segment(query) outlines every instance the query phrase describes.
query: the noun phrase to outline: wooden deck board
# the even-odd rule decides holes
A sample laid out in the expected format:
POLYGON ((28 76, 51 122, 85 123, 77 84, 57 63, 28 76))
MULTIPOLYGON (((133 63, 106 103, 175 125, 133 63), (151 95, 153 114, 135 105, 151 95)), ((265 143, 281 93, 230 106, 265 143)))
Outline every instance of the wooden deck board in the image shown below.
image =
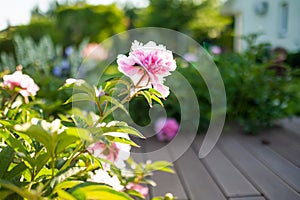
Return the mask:
POLYGON ((298 192, 300 192, 300 169, 292 163, 280 155, 275 152, 266 145, 262 145, 260 141, 255 137, 235 137, 241 140, 240 141, 248 150, 252 152, 255 157, 256 157, 270 169, 280 177, 298 192))
POLYGON ((226 199, 221 191, 217 185, 211 177, 207 171, 204 166, 198 158, 197 154, 190 148, 175 162, 175 163, 181 176, 182 180, 185 185, 190 200, 224 200, 226 199))
POLYGON ((225 136, 220 139, 222 140, 221 144, 221 148, 227 155, 231 160, 234 163, 240 168, 244 175, 246 175, 248 179, 258 187, 264 196, 265 196, 269 199, 276 200, 290 199, 289 200, 300 200, 300 195, 266 167, 233 138, 231 136, 227 137, 225 136))
POLYGON ((248 197, 234 198, 229 198, 229 200, 265 200, 265 198, 260 196, 258 197, 248 197))
MULTIPOLYGON (((220 150, 217 146, 208 154, 208 156, 203 159, 205 165, 212 175, 227 197, 253 196, 259 196, 260 194, 255 188, 241 173, 229 160, 220 150)), ((201 136, 197 136, 193 144, 194 149, 196 153, 199 151, 201 142, 201 136)))
MULTIPOLYGON (((177 170, 173 168, 175 172, 177 173, 173 174, 162 172, 155 172, 153 178, 153 180, 157 183, 157 187, 151 187, 152 195, 155 196, 164 196, 167 192, 171 193, 176 196, 179 200, 187 200, 188 198, 182 184, 177 172, 175 171, 177 170)), ((145 148, 147 152, 150 151, 156 150, 162 148, 165 144, 166 143, 159 142, 154 138, 149 138, 146 142, 145 148)), ((169 157, 171 156, 169 152, 165 151, 163 152, 167 155, 164 155, 169 157)))
MULTIPOLYGON (((159 185, 150 189, 148 200, 155 196, 161 196, 168 192, 174 193, 178 200, 279 200, 300 200, 300 194, 299 190, 300 180, 300 172, 299 168, 300 160, 300 136, 294 133, 284 129, 272 129, 266 130, 254 136, 248 136, 241 131, 241 129, 231 125, 225 128, 218 143, 211 153, 205 158, 200 160, 197 156, 201 142, 201 135, 197 137, 193 144, 178 160, 173 163, 177 174, 176 175, 160 172, 155 173, 153 178, 159 185), (264 146, 263 140, 271 143, 264 146)), ((143 149, 136 150, 142 152, 149 152, 162 148, 165 144, 158 141, 153 137, 141 142, 143 149)), ((173 148, 168 151, 163 151, 161 157, 172 157, 173 148)), ((142 160, 144 162, 150 158, 144 154, 142 160)))
POLYGON ((300 139, 299 135, 294 134, 289 131, 286 130, 281 128, 277 128, 277 129, 274 128, 267 131, 261 132, 256 136, 262 140, 266 140, 271 143, 270 144, 269 146, 275 151, 293 163, 298 167, 300 167, 300 139))

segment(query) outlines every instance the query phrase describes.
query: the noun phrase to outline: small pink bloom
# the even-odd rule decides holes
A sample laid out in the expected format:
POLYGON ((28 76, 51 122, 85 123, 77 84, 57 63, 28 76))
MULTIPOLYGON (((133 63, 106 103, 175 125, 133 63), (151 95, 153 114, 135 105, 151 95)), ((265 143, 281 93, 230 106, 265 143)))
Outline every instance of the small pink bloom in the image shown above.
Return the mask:
POLYGON ((211 52, 216 55, 218 55, 222 53, 222 51, 221 47, 217 46, 218 45, 213 45, 211 48, 211 52))
POLYGON ((157 136, 158 140, 163 141, 169 141, 173 139, 176 135, 178 131, 179 127, 179 125, 176 120, 177 119, 171 118, 168 119, 164 118, 159 118, 156 122, 154 127, 157 134, 157 136))
MULTIPOLYGON (((110 145, 103 143, 105 142, 100 141, 95 143, 94 143, 87 148, 88 151, 96 157, 103 158, 110 161, 116 165, 117 167, 121 169, 125 167, 125 165, 124 161, 128 159, 130 155, 130 151, 131 147, 129 144, 120 143, 118 142, 114 142, 110 145)), ((109 168, 109 165, 103 163, 105 168, 109 168)), ((123 134, 123 137, 129 139, 128 135, 123 134)))
POLYGON ((134 41, 131 47, 131 51, 128 56, 123 55, 119 55, 117 60, 118 66, 118 70, 130 78, 133 82, 137 89, 141 89, 148 88, 152 87, 161 93, 163 97, 167 97, 169 94, 169 88, 163 84, 166 76, 170 75, 170 71, 174 71, 176 68, 176 63, 174 59, 171 51, 167 50, 165 46, 160 45, 156 45, 156 42, 151 41, 144 45, 138 41, 134 41))
POLYGON ((96 43, 91 43, 87 45, 84 48, 82 53, 84 58, 90 58, 96 60, 105 60, 107 58, 108 54, 107 50, 102 46, 96 43))
POLYGON ((13 90, 17 87, 21 88, 20 89, 19 92, 22 96, 26 97, 31 96, 35 96, 37 91, 39 90, 39 88, 35 83, 33 79, 27 75, 23 74, 22 71, 16 71, 12 74, 3 76, 4 84, 5 87, 9 87, 11 91, 12 90, 13 90))
POLYGON ((148 187, 145 187, 139 184, 129 183, 128 183, 126 187, 128 189, 134 190, 138 192, 144 197, 146 197, 148 194, 148 187))

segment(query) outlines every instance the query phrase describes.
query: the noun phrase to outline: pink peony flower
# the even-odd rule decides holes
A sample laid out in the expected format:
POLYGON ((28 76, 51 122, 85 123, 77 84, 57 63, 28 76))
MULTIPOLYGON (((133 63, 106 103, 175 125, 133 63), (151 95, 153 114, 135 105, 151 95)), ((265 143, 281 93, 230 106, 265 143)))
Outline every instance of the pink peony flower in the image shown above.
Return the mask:
POLYGON ((170 75, 170 71, 174 71, 176 68, 176 63, 174 59, 171 51, 167 50, 165 46, 160 45, 156 45, 156 42, 151 41, 144 45, 138 41, 134 41, 131 47, 131 51, 128 56, 123 55, 119 55, 117 60, 118 66, 118 70, 130 78, 133 82, 136 88, 137 89, 141 89, 148 88, 152 87, 161 93, 163 97, 167 97, 169 94, 169 88, 163 84, 166 76, 170 75))
POLYGON ((31 96, 35 96, 37 91, 39 90, 39 88, 35 83, 33 79, 27 75, 23 74, 22 71, 16 71, 12 74, 3 76, 4 84, 5 87, 9 87, 11 91, 12 89, 13 91, 16 87, 20 88, 19 92, 22 96, 26 97, 31 96))
POLYGON ((128 183, 126 187, 128 189, 134 190, 138 192, 144 197, 146 197, 148 194, 148 187, 145 187, 139 184, 129 183, 128 183))
MULTIPOLYGON (((124 161, 128 159, 130 155, 130 151, 131 147, 129 144, 120 143, 118 142, 114 142, 110 145, 103 143, 105 142, 100 141, 95 143, 94 143, 87 148, 88 151, 96 157, 103 158, 110 161, 116 165, 119 169, 125 168, 125 164, 124 161)), ((104 168, 110 168, 108 167, 110 166, 103 162, 104 168)), ((122 137, 129 139, 128 135, 124 134, 123 135, 122 137)), ((120 133, 117 134, 120 135, 120 133)))
POLYGON ((163 141, 169 141, 173 139, 176 135, 178 131, 179 127, 179 125, 176 120, 177 119, 171 118, 168 119, 164 118, 159 118, 156 122, 154 127, 157 134, 157 136, 158 140, 163 141))

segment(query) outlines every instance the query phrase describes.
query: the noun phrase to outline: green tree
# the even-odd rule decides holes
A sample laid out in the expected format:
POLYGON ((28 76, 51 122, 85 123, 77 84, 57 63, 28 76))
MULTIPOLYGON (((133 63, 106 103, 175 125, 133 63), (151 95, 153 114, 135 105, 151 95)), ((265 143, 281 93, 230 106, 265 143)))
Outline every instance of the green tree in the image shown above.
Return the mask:
POLYGON ((62 42, 66 45, 72 44, 76 43, 77 44, 81 42, 86 36, 92 41, 99 42, 115 34, 126 30, 125 17, 123 11, 118 8, 115 4, 104 6, 106 5, 96 5, 98 6, 83 4, 68 6, 62 6, 58 8, 56 12, 57 20, 57 27, 63 34, 62 42))
POLYGON ((219 11, 221 5, 220 0, 204 0, 199 3, 195 1, 191 0, 150 0, 150 4, 147 8, 143 9, 139 9, 131 10, 131 15, 129 16, 133 22, 132 23, 137 27, 146 27, 151 26, 168 28, 179 31, 189 34, 193 37, 199 41, 206 39, 213 39, 221 35, 220 34, 226 27, 231 21, 230 19, 221 15, 219 11), (134 11, 136 15, 132 15, 132 11, 134 11))

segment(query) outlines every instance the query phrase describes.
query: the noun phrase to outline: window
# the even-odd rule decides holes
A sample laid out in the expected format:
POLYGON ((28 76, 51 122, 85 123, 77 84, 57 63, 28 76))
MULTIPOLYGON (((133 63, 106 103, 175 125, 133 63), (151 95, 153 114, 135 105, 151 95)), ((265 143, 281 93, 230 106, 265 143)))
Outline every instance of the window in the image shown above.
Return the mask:
POLYGON ((282 5, 281 3, 280 10, 279 29, 279 36, 282 37, 286 37, 288 32, 288 5, 287 3, 283 3, 282 5))

